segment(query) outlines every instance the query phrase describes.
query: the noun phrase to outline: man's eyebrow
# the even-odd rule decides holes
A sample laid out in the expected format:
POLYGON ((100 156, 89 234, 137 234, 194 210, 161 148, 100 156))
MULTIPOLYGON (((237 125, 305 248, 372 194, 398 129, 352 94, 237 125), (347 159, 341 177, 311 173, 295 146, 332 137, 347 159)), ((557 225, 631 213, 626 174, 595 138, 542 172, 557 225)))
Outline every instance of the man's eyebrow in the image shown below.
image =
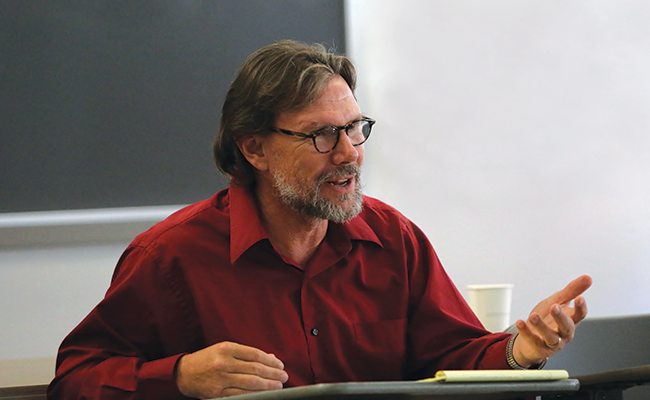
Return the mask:
POLYGON ((319 122, 313 121, 304 128, 305 131, 308 132, 312 132, 332 125, 323 125, 323 124, 319 122))
MULTIPOLYGON (((306 133, 307 132, 311 132, 310 133, 324 128, 332 126, 336 126, 335 125, 325 124, 315 121, 313 121, 304 128, 306 133)), ((364 118, 364 114, 360 113, 358 116, 351 120, 346 123, 345 125, 347 125, 355 121, 357 121, 363 118, 364 118)))

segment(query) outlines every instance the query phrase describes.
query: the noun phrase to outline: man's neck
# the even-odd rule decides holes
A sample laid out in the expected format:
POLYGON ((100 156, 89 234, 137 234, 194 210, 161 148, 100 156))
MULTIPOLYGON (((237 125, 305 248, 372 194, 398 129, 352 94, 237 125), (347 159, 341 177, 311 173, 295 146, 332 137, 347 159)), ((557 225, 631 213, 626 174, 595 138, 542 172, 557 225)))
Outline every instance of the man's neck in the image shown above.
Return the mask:
POLYGON ((306 216, 283 203, 275 196, 271 195, 268 190, 257 188, 257 198, 261 220, 269 236, 270 242, 281 255, 294 261, 301 267, 305 268, 318 247, 325 237, 329 221, 306 216))

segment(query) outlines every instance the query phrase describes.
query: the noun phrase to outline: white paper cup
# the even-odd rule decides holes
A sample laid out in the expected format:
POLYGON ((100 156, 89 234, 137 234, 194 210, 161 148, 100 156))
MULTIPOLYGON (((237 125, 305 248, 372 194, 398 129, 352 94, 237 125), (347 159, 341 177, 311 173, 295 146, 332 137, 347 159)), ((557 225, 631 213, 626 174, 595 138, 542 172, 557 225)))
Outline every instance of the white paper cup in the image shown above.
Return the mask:
POLYGON ((513 284, 492 284, 488 285, 467 285, 468 295, 468 303, 474 312, 488 331, 495 332, 502 331, 510 326, 510 317, 512 293, 513 284))

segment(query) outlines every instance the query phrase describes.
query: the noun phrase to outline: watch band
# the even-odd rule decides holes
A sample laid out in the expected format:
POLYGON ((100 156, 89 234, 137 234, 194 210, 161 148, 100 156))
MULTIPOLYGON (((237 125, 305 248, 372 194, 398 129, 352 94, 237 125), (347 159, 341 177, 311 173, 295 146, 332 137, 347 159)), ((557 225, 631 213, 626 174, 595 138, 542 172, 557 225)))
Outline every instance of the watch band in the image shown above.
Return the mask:
POLYGON ((506 349, 506 360, 508 364, 512 369, 517 370, 537 369, 541 369, 547 364, 547 359, 545 359, 539 364, 533 365, 529 368, 521 367, 516 361, 513 354, 513 350, 515 341, 519 334, 515 332, 508 341, 506 349))

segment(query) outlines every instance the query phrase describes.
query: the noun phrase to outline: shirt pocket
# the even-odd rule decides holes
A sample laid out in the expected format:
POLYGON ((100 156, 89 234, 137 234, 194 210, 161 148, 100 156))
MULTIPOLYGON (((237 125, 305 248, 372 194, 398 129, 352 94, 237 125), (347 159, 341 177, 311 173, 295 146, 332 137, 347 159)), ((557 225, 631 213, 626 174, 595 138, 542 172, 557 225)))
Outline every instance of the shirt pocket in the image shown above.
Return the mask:
POLYGON ((391 364, 398 370, 405 359, 406 352, 407 318, 401 319, 354 323, 354 328, 355 340, 359 356, 369 362, 371 361, 391 364))

